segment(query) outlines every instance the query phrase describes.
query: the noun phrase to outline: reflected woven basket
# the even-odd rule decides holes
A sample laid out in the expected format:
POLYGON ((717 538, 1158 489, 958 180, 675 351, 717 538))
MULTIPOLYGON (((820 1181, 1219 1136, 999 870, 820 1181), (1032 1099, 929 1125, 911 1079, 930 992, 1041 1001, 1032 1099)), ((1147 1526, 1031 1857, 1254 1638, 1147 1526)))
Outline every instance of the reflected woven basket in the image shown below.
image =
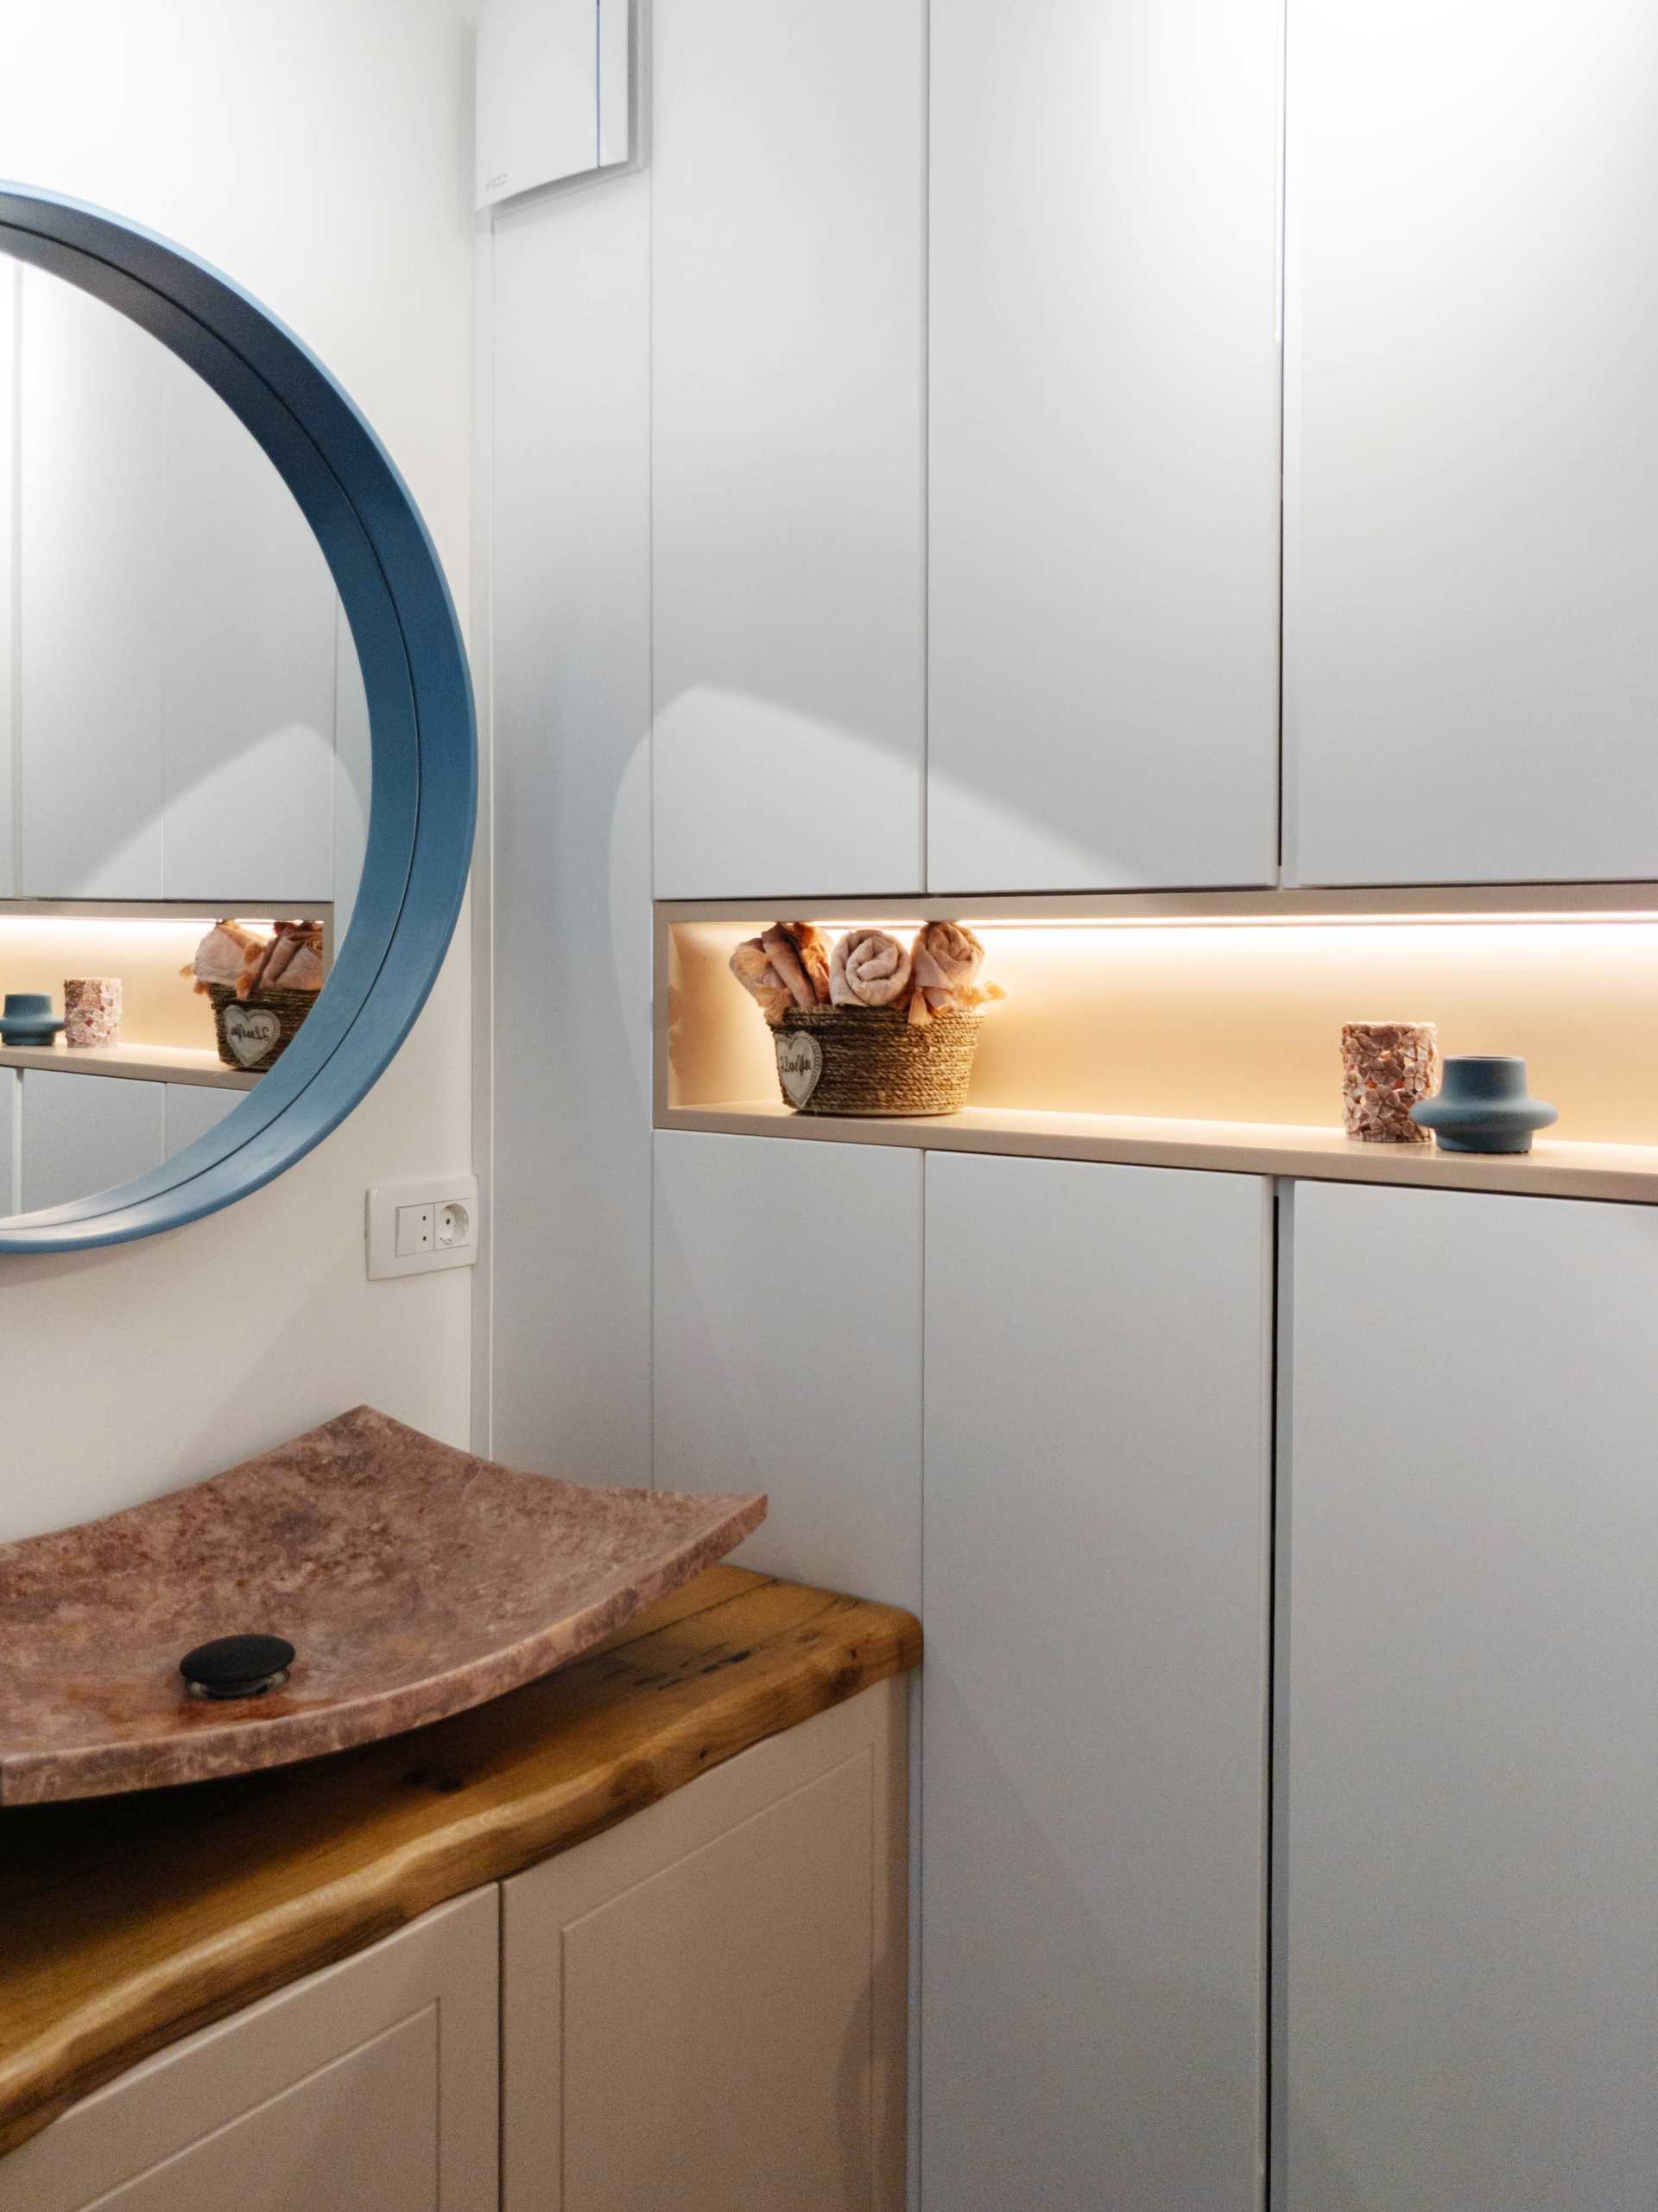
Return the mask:
POLYGON ((316 1004, 318 992, 256 990, 244 1000, 238 998, 233 987, 209 983, 206 991, 213 1008, 218 1056, 225 1066, 240 1072, 263 1073, 280 1057, 316 1004))
POLYGON ((773 1032, 783 1101, 801 1113, 842 1116, 941 1115, 959 1111, 965 1105, 981 1019, 978 1011, 946 1011, 922 1026, 911 1024, 905 1009, 817 1008, 785 1012, 773 1032))

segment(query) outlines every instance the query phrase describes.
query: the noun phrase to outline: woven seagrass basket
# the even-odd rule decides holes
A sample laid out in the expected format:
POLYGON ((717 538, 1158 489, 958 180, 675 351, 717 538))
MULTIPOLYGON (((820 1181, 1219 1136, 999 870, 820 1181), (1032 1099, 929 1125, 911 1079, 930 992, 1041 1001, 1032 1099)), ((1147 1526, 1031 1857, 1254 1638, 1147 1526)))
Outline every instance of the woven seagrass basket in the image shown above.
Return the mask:
POLYGON ((238 999, 233 987, 209 983, 206 991, 213 1008, 218 1056, 225 1066, 243 1072, 264 1072, 281 1056, 315 1005, 319 992, 275 989, 253 992, 246 1000, 238 999))
POLYGON ((847 1116, 937 1115, 956 1112, 965 1106, 978 1037, 978 1012, 941 1012, 924 1026, 911 1025, 904 1008, 820 1008, 785 1012, 774 1032, 783 1101, 801 1113, 847 1116))

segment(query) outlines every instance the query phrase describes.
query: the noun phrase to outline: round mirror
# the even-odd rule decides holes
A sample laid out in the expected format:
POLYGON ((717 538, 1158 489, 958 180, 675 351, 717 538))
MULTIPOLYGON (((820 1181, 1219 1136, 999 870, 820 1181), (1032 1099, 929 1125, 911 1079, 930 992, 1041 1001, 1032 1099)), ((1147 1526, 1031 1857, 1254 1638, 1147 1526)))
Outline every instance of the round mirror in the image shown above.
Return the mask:
POLYGON ((405 488, 363 418, 301 345, 242 292, 175 248, 108 215, 22 188, 0 187, 0 1252, 66 1249, 153 1233, 227 1204, 288 1166, 351 1109, 400 1043, 435 976, 464 892, 475 810, 476 748, 463 648, 436 556, 405 488))

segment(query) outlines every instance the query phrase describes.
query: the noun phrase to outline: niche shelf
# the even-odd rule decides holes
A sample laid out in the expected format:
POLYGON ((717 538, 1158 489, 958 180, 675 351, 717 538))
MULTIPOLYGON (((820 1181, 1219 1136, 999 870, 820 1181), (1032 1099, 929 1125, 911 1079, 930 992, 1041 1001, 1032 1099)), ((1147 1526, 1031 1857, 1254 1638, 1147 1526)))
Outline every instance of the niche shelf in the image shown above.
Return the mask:
POLYGON ((0 990, 49 989, 60 1007, 61 979, 67 974, 119 974, 125 986, 122 1042, 111 1047, 69 1049, 60 1036, 51 1046, 0 1046, 0 1070, 37 1070, 155 1081, 237 1091, 256 1088, 262 1073, 229 1068, 218 1057, 210 1004, 179 976, 206 928, 227 913, 269 921, 307 919, 323 922, 325 960, 332 969, 335 925, 332 902, 80 900, 0 898, 0 990))
POLYGON ((869 1144, 1422 1187, 1658 1202, 1658 884, 820 900, 661 903, 656 910, 655 1125, 812 1142, 869 1144), (784 912, 834 931, 857 922, 911 931, 925 918, 962 918, 986 941, 988 976, 1009 993, 986 1015, 970 1106, 957 1115, 914 1119, 837 1119, 792 1113, 776 1095, 770 1032, 725 966, 733 945, 784 912), (1344 1019, 1435 1019, 1445 1051, 1518 1051, 1529 1060, 1533 1090, 1560 1106, 1560 1122, 1523 1157, 1473 1156, 1350 1141, 1340 1130, 1338 1031, 1344 1019))

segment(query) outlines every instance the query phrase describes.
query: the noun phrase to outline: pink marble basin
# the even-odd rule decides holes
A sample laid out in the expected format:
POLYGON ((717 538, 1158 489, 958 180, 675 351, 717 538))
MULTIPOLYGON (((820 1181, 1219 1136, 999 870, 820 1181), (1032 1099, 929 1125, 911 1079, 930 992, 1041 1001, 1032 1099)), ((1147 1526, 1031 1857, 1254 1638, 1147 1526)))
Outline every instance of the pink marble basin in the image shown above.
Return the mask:
POLYGON ((638 1611, 722 1557, 765 1518, 763 1494, 695 1496, 583 1486, 511 1470, 446 1446, 365 1406, 201 1485, 76 1529, 0 1546, 0 1804, 41 1803, 197 1781, 310 1758, 430 1723, 552 1671, 591 1648, 638 1611), (177 1670, 185 1652, 212 1638, 241 1633, 279 1635, 296 1648, 286 1683, 259 1696, 213 1703, 191 1695, 177 1670))

